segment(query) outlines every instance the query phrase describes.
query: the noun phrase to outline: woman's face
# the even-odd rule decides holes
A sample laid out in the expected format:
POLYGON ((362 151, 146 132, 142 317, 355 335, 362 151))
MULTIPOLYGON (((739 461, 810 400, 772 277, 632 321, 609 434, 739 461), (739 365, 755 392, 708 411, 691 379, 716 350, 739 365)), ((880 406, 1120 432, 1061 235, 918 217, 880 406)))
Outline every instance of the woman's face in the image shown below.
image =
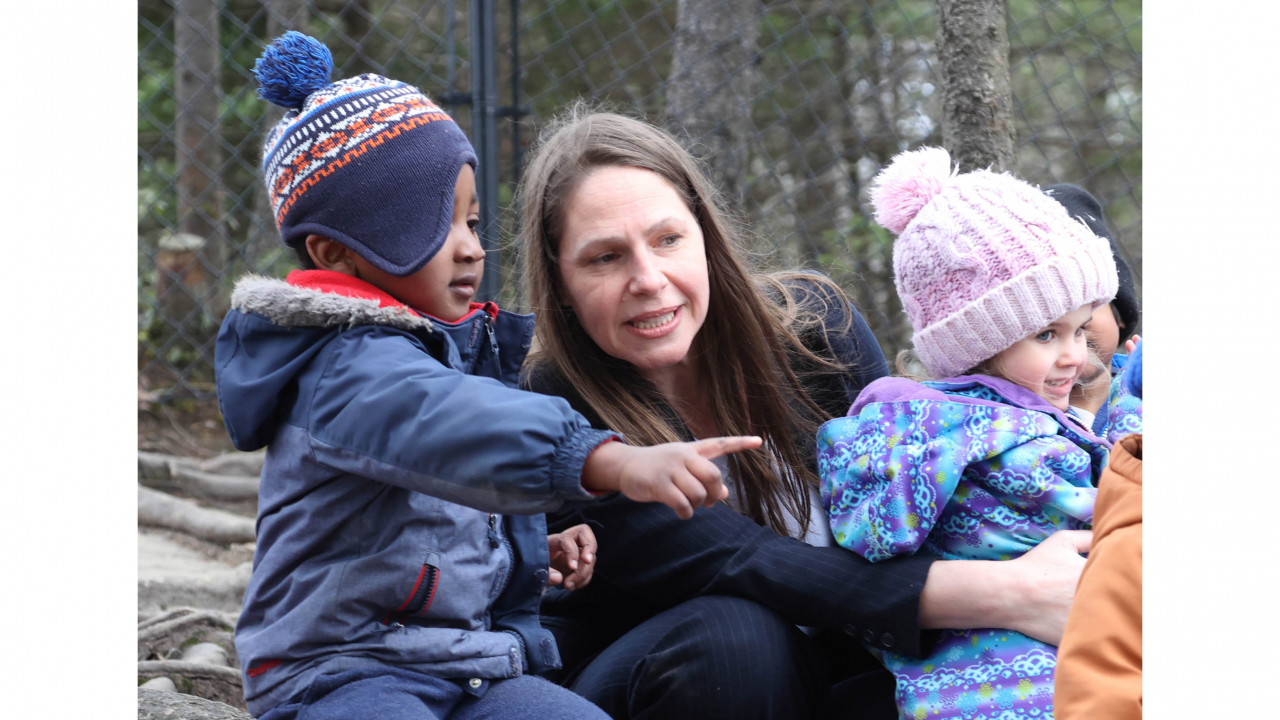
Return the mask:
POLYGON ((608 355, 634 364, 642 372, 668 369, 683 362, 706 316, 709 297, 709 282, 703 235, 697 221, 675 189, 656 173, 635 167, 607 166, 589 172, 566 204, 558 267, 567 300, 585 331, 608 355))

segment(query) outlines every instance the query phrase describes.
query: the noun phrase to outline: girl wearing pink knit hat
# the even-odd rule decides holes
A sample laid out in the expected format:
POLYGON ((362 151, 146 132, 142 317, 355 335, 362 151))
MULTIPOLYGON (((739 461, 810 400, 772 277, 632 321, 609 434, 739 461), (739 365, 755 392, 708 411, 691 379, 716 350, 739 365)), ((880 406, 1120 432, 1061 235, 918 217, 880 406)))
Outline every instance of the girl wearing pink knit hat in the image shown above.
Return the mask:
MULTIPOLYGON (((817 434, 822 498, 837 542, 873 562, 919 552, 950 559, 1008 560, 1026 553, 1055 531, 1090 528, 1097 482, 1111 446, 1069 414, 1068 396, 1087 364, 1086 331, 1094 308, 1110 301, 1117 291, 1117 272, 1108 243, 1039 190, 1007 174, 984 170, 958 175, 944 149, 926 148, 899 155, 878 177, 872 196, 878 222, 898 235, 893 252, 897 290, 914 329, 914 349, 934 381, 884 378, 867 385, 845 417, 827 422, 817 434)), ((901 718, 957 718, 1052 717, 1055 647, 1007 629, 945 630, 926 659, 870 648, 894 674, 901 718)))

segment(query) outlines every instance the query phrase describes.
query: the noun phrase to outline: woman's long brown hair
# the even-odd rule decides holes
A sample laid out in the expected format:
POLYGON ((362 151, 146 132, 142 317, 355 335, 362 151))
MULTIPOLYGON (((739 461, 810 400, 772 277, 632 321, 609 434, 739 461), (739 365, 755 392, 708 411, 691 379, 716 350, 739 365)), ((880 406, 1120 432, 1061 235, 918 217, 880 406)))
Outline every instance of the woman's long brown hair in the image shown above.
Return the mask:
MULTIPOLYGON (((810 528, 809 488, 818 486, 818 477, 799 450, 798 438, 811 442, 826 414, 805 391, 788 359, 796 352, 820 370, 844 370, 834 358, 814 354, 799 340, 799 333, 821 325, 823 308, 796 296, 797 289, 810 285, 785 282, 798 273, 752 275, 743 259, 738 229, 728 218, 720 198, 690 154, 671 135, 643 121, 612 113, 596 112, 579 103, 547 128, 518 190, 521 209, 518 228, 527 296, 537 316, 535 348, 526 367, 527 373, 548 365, 574 387, 607 425, 634 444, 649 445, 682 440, 678 417, 671 416, 654 386, 630 364, 605 354, 582 328, 563 293, 558 258, 566 205, 583 178, 596 168, 611 166, 639 167, 660 175, 681 195, 703 231, 709 278, 708 315, 690 350, 706 390, 717 431, 724 435, 759 435, 766 441, 761 448, 729 457, 745 515, 785 536, 785 512, 797 517, 802 535, 810 528), (769 300, 764 287, 771 287, 782 302, 769 300)), ((808 283, 820 283, 825 291, 814 295, 848 301, 836 285, 818 276, 804 275, 808 283)))

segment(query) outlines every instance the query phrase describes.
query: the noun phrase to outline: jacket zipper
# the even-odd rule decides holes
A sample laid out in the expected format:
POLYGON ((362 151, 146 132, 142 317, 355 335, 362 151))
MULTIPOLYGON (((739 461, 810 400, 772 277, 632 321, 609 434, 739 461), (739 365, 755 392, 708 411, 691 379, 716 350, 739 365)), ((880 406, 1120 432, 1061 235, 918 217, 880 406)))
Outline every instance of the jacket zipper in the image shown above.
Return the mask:
POLYGON ((501 371, 499 351, 495 335, 493 319, 486 311, 484 323, 490 346, 491 347, 496 368, 496 372, 500 375, 501 371))
MULTIPOLYGON (((490 512, 489 517, 489 537, 491 545, 495 550, 500 544, 504 549, 508 558, 508 568, 495 599, 501 596, 508 585, 515 570, 514 552, 505 534, 499 529, 499 516, 490 512)), ((520 653, 520 660, 522 668, 526 665, 527 651, 526 644, 522 636, 514 630, 503 630, 516 639, 520 653)))
POLYGON ((491 546, 496 550, 500 545, 504 549, 508 559, 508 566, 495 598, 500 597, 505 590, 515 569, 514 552, 508 540, 499 527, 499 518, 497 514, 489 513, 489 538, 491 546))
POLYGON ((403 620, 426 612, 433 601, 439 577, 439 568, 431 563, 429 554, 428 561, 423 563, 418 578, 410 595, 399 607, 389 613, 384 617, 383 624, 392 624, 393 620, 397 623, 403 620))

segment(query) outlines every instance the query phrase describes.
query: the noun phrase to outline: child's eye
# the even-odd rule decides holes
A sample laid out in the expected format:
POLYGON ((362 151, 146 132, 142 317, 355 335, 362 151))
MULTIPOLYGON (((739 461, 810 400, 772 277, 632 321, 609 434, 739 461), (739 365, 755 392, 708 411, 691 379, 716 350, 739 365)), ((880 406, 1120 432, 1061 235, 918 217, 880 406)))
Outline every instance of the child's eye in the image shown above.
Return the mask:
POLYGON ((478 227, 479 223, 479 218, 469 218, 467 221, 467 225, 469 229, 474 233, 478 227))
POLYGON ((1045 343, 1049 342, 1053 338, 1054 332, 1051 330, 1045 330, 1036 335, 1035 338, 1038 342, 1045 343))

